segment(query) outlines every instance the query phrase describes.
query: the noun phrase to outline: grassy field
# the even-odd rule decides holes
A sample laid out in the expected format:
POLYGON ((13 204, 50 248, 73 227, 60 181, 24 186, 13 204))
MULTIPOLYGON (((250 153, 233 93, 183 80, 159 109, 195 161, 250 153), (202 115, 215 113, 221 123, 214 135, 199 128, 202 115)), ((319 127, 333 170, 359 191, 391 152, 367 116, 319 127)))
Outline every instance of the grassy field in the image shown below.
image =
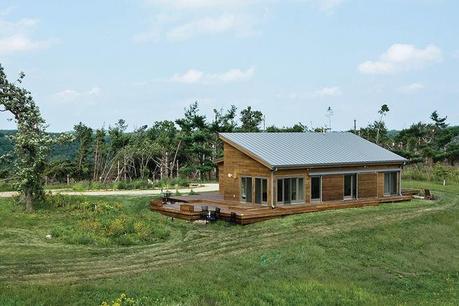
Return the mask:
POLYGON ((56 198, 33 213, 26 213, 10 199, 0 199, 0 305, 67 305, 71 304, 99 305, 104 301, 111 301, 125 293, 138 305, 163 304, 244 304, 313 304, 355 305, 382 304, 457 304, 459 295, 459 186, 445 186, 412 181, 404 183, 404 187, 429 187, 441 199, 433 202, 417 200, 374 207, 329 211, 292 216, 247 226, 237 226, 222 222, 205 226, 167 218, 147 210, 148 198, 135 197, 75 198, 56 198))

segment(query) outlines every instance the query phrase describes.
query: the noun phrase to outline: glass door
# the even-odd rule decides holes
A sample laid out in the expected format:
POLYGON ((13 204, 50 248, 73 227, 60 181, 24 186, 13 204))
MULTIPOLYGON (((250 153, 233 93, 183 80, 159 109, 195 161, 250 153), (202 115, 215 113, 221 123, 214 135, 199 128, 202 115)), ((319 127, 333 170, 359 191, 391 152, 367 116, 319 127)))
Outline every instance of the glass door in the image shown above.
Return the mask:
POLYGON ((240 201, 243 202, 251 203, 252 201, 252 177, 241 177, 240 197, 240 201))
POLYGON ((357 189, 356 186, 356 174, 347 174, 349 175, 344 175, 344 199, 355 199, 356 197, 356 193, 357 189))
POLYGON ((255 178, 255 203, 260 204, 267 203, 267 179, 265 178, 255 178))

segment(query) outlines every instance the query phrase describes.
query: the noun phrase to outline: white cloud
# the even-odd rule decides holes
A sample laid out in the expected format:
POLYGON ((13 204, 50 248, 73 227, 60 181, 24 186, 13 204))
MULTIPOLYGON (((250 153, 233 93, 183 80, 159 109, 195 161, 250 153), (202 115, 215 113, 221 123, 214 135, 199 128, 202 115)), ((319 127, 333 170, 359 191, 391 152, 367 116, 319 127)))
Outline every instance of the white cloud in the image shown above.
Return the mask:
POLYGON ((431 63, 442 61, 442 53, 441 49, 434 45, 429 45, 423 49, 421 48, 417 48, 413 45, 407 44, 392 44, 387 51, 380 56, 378 60, 373 61, 369 60, 362 63, 358 66, 358 70, 362 73, 367 74, 390 74, 415 69, 419 69, 431 63))
POLYGON ((22 52, 33 51, 47 48, 51 45, 52 41, 51 40, 43 41, 37 41, 33 40, 26 36, 20 34, 2 38, 0 38, 0 54, 12 54, 18 52, 22 52))
POLYGON ((33 18, 23 18, 17 21, 10 21, 3 18, 10 13, 11 9, 6 9, 0 15, 0 55, 10 54, 33 51, 48 48, 53 42, 53 40, 37 40, 30 37, 30 33, 35 29, 39 21, 33 18))
POLYGON ((337 86, 332 86, 334 87, 326 87, 316 90, 313 94, 314 96, 321 97, 334 97, 342 95, 342 93, 341 89, 337 86))
POLYGON ((206 17, 198 19, 192 21, 175 27, 169 30, 166 34, 167 38, 172 41, 181 41, 189 39, 193 37, 208 34, 218 34, 228 32, 234 32, 241 36, 248 36, 255 32, 252 28, 251 20, 242 15, 225 14, 217 17, 206 17))
POLYGON ((202 71, 194 69, 187 70, 186 72, 179 74, 175 74, 169 81, 190 84, 195 84, 199 83, 202 84, 225 83, 242 81, 246 81, 252 78, 255 72, 255 67, 251 67, 245 70, 237 69, 231 69, 225 72, 221 73, 214 74, 210 73, 206 73, 202 71))
POLYGON ((344 2, 344 0, 312 0, 313 3, 322 11, 328 12, 332 12, 334 10, 344 2))
POLYGON ((170 7, 176 9, 195 9, 218 8, 232 8, 246 6, 254 2, 250 0, 145 0, 146 3, 152 5, 170 7))
POLYGON ((327 87, 323 87, 312 91, 297 93, 299 92, 293 92, 286 94, 278 94, 277 97, 281 99, 298 100, 312 99, 323 98, 337 97, 342 95, 343 93, 340 87, 338 86, 331 86, 327 87))
POLYGON ((401 93, 408 94, 416 93, 424 89, 425 87, 425 86, 419 83, 412 83, 407 85, 406 85, 399 88, 399 90, 401 93))
POLYGON ((66 102, 70 102, 74 101, 78 98, 85 97, 96 97, 100 95, 102 90, 98 87, 94 87, 86 91, 79 91, 72 89, 66 89, 53 94, 53 97, 60 101, 66 102))

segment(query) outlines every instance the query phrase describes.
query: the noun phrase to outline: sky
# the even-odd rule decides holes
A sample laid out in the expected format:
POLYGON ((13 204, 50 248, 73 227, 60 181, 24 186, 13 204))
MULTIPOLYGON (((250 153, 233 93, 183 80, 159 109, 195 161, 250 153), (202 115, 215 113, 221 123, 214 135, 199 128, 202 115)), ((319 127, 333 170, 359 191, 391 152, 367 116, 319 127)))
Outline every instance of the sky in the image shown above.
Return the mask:
MULTIPOLYGON (((197 100, 203 113, 212 119, 213 109, 227 108, 233 104, 240 110, 249 105, 265 114, 266 125, 289 126, 299 122, 311 127, 328 126, 327 108, 332 108, 331 130, 348 130, 356 119, 358 128, 379 119, 378 110, 383 103, 391 109, 384 120, 390 129, 408 128, 414 122, 427 121, 434 110, 447 117, 450 124, 459 124, 459 0, 176 0, 20 1, 0 0, 0 61, 12 81, 22 71, 26 73, 24 85, 32 94, 49 126, 48 131, 69 131, 79 122, 98 128, 111 126, 119 119, 125 119, 131 130, 161 120, 174 120, 182 115, 185 107, 197 100)), ((0 113, 0 129, 15 128, 10 115, 0 113)))

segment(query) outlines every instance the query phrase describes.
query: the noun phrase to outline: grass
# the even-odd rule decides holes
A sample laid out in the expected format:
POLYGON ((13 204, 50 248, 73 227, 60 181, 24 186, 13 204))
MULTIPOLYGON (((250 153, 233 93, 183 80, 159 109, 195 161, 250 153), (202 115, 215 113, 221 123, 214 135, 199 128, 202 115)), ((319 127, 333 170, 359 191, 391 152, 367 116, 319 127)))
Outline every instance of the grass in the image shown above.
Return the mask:
POLYGON ((246 226, 236 226, 221 222, 206 226, 170 219, 149 211, 146 205, 149 199, 144 197, 65 198, 46 205, 30 215, 9 200, 0 200, 0 305, 66 305, 71 304, 94 305, 113 300, 125 293, 140 305, 160 304, 223 305, 241 304, 245 305, 262 304, 357 305, 380 304, 457 304, 459 288, 459 187, 411 181, 404 183, 404 187, 430 188, 441 199, 433 202, 419 200, 364 208, 339 210, 297 215, 246 226), (110 222, 120 218, 144 222, 152 232, 152 237, 142 240, 136 231, 119 231, 116 237, 108 233, 110 222), (86 229, 85 220, 95 220, 103 225, 98 231, 86 229), (117 206, 115 210, 99 212, 90 208, 95 204, 117 206), (46 239, 46 235, 55 228, 67 228, 58 238, 46 239), (72 240, 74 235, 86 234, 93 240, 72 240), (131 244, 120 243, 119 237, 131 235, 131 244), (153 230, 157 227, 169 234, 156 236, 153 230))

